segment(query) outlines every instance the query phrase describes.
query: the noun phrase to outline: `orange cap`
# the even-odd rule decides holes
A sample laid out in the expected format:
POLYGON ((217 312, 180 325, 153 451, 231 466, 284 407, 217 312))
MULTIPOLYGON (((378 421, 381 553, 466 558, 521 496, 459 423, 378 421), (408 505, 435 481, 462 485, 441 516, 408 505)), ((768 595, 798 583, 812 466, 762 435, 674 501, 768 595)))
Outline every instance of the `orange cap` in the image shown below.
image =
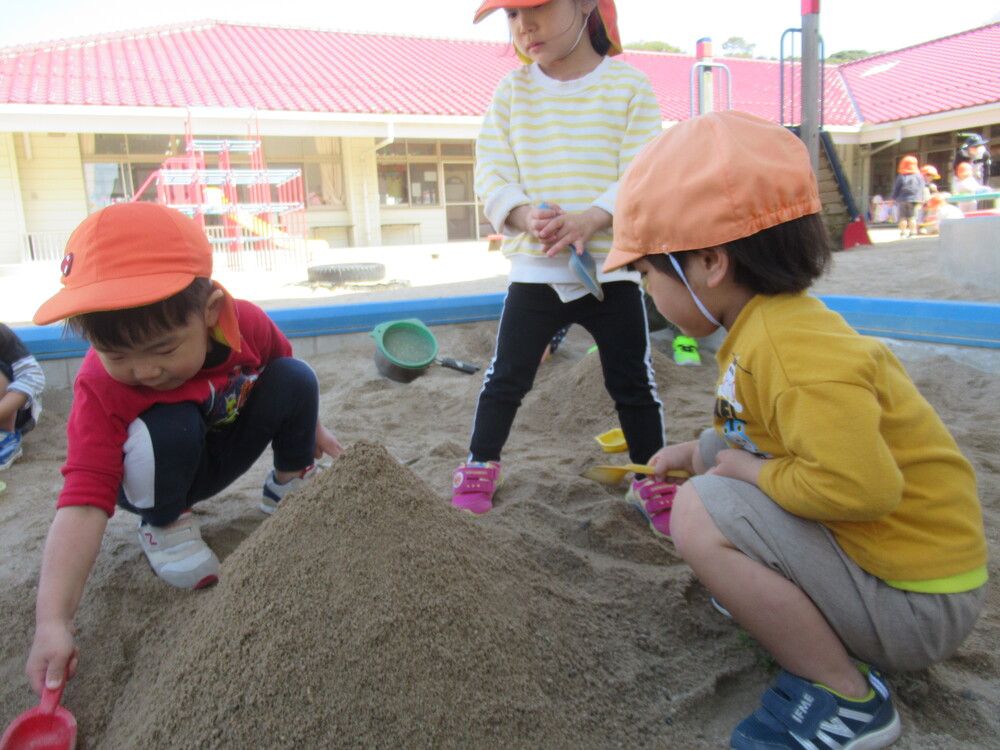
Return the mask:
POLYGON ((939 194, 933 194, 927 199, 926 205, 930 207, 936 207, 941 205, 945 203, 945 199, 939 194))
POLYGON ((967 179, 972 177, 973 173, 971 165, 969 162, 960 162, 955 168, 956 176, 960 179, 967 179))
POLYGON ((935 180, 940 179, 940 175, 934 166, 929 164, 921 167, 920 171, 925 175, 935 180))
MULTIPOLYGON (((607 36, 611 43, 608 54, 612 56, 621 54, 623 50, 617 23, 617 11, 613 0, 598 0, 597 7, 597 20, 603 24, 607 36)), ((484 0, 476 12, 472 23, 478 23, 495 10, 503 8, 518 8, 535 7, 546 4, 550 0, 484 0)), ((533 61, 518 50, 518 55, 526 64, 533 61)))
MULTIPOLYGON (((84 313, 132 308, 158 302, 183 290, 197 277, 210 278, 212 273, 212 248, 205 233, 195 221, 177 210, 150 202, 126 202, 111 205, 87 217, 70 235, 62 263, 62 289, 38 308, 33 318, 34 324, 43 325, 84 313)), ((227 302, 219 325, 225 342, 238 349, 240 342, 234 306, 228 293, 224 290, 227 302)))
POLYGON ((603 268, 606 273, 648 255, 714 247, 821 210, 817 184, 805 145, 789 130, 752 115, 735 111, 708 113, 677 124, 653 139, 632 161, 620 181, 615 208, 613 244, 603 268))
POLYGON ((916 157, 908 154, 901 159, 898 168, 898 174, 914 174, 918 173, 918 161, 916 157))

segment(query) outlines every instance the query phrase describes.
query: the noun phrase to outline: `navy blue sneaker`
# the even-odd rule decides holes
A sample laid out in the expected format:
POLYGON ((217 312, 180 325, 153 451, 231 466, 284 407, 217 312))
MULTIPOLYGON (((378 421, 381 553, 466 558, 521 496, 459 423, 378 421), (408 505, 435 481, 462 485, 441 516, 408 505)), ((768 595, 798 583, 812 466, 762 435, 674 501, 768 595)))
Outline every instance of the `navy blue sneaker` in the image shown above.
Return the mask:
POLYGON ((807 681, 783 670, 777 678, 776 685, 765 692, 761 708, 738 724, 731 737, 731 750, 874 750, 891 745, 900 736, 901 726, 886 684, 878 670, 862 665, 862 670, 874 691, 873 697, 861 701, 846 699, 819 685, 807 681))
POLYGON ((21 434, 19 430, 9 431, 0 430, 0 470, 6 470, 22 455, 21 438, 21 434))

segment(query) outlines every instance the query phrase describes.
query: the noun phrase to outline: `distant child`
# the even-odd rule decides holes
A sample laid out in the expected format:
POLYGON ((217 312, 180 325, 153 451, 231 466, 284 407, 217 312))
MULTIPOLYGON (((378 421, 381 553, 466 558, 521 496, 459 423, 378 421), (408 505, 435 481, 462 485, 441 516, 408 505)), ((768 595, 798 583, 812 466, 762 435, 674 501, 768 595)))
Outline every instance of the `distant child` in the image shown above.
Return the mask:
POLYGON ((926 164, 919 169, 924 181, 924 201, 930 198, 931 195, 936 194, 939 190, 935 180, 940 180, 940 175, 935 166, 931 164, 926 164))
POLYGON ((34 428, 41 411, 41 396, 45 386, 45 376, 41 367, 15 332, 5 324, 0 323, 0 470, 7 470, 22 454, 22 435, 34 428))
MULTIPOLYGON (((955 168, 955 172, 952 182, 952 190, 956 195, 973 194, 989 190, 978 181, 973 165, 966 161, 958 163, 955 168)), ((957 207, 964 213, 977 210, 978 200, 964 200, 957 203, 957 207)))
POLYGON ((614 245, 604 268, 631 266, 642 272, 659 310, 689 335, 702 337, 724 326, 728 334, 717 352, 720 373, 713 412, 715 428, 694 441, 666 447, 652 459, 658 475, 681 469, 695 475, 679 488, 669 515, 676 549, 715 598, 783 667, 759 710, 737 725, 730 741, 735 750, 886 747, 900 734, 900 724, 881 670, 921 670, 953 654, 973 628, 986 598, 987 548, 974 472, 945 426, 884 343, 858 333, 806 289, 826 268, 832 253, 821 219, 817 185, 804 145, 786 129, 740 112, 705 114, 672 127, 640 153, 622 179, 617 200, 614 245))
POLYGON ((915 156, 909 155, 903 157, 900 161, 897 175, 890 198, 896 205, 901 239, 917 235, 917 216, 919 209, 922 204, 925 184, 918 168, 918 161, 915 156))
POLYGON ((958 166, 963 163, 969 164, 971 176, 982 186, 988 186, 990 177, 992 173, 992 162, 988 142, 980 134, 969 134, 963 144, 958 150, 953 160, 953 171, 957 171, 958 166))
MULTIPOLYGON (((499 326, 495 356, 479 397, 467 461, 454 472, 453 506, 478 515, 492 510, 494 494, 502 482, 500 457, 523 397, 530 391, 544 351, 558 330, 576 322, 594 336, 610 393, 633 460, 643 463, 665 444, 662 406, 656 394, 645 314, 637 274, 626 269, 600 275, 604 301, 590 294, 568 265, 571 244, 577 252, 588 250, 600 264, 610 247, 612 218, 619 177, 630 160, 661 128, 661 114, 647 77, 633 67, 610 57, 621 52, 613 0, 485 0, 475 14, 475 22, 503 7, 515 50, 526 64, 500 81, 477 140, 476 190, 492 225, 506 234, 502 250, 511 263, 510 282, 499 326)), ((654 479, 639 478, 629 492, 657 493, 662 485, 654 479)))
POLYGON ((312 368, 293 356, 288 340, 258 306, 234 298, 212 278, 212 249, 202 229, 183 213, 153 203, 120 203, 91 215, 70 235, 62 265, 62 289, 39 308, 33 321, 41 325, 63 319, 91 344, 77 375, 67 428, 68 456, 62 471, 65 479, 44 551, 36 607, 36 633, 26 668, 32 688, 55 687, 77 670, 73 620, 108 521, 117 506, 140 515, 137 538, 155 574, 173 586, 193 590, 216 582, 220 561, 202 539, 190 506, 219 492, 243 474, 271 443, 275 467, 265 478, 260 508, 271 514, 284 496, 315 472, 314 460, 325 453, 336 457, 342 447, 318 419, 318 383, 312 368))
POLYGON ((941 223, 946 220, 963 218, 964 214, 957 206, 946 202, 950 194, 946 192, 941 192, 933 194, 925 205, 925 221, 922 226, 928 235, 939 235, 941 223))

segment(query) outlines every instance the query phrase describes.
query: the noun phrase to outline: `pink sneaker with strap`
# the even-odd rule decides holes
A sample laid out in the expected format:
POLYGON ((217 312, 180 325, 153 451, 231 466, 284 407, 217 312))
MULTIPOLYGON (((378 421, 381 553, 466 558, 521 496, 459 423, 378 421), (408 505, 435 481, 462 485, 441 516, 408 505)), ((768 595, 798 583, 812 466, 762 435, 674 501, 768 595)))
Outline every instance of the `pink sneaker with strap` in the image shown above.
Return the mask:
POLYGON ((453 492, 452 505, 457 508, 481 516, 493 508, 493 496, 503 483, 500 462, 496 461, 488 462, 468 462, 456 469, 453 478, 453 492))
POLYGON ((670 524, 670 512, 678 487, 676 483, 659 480, 654 477, 648 477, 642 480, 634 479, 625 499, 636 506, 648 521, 653 532, 667 539, 671 539, 670 524))

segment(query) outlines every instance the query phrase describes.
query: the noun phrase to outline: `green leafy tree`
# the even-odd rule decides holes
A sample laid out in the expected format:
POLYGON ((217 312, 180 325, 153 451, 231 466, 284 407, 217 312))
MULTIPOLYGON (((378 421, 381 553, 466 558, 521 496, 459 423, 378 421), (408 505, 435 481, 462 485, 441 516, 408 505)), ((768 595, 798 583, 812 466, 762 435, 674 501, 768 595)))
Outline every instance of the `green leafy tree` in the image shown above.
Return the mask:
POLYGON ((750 44, 741 37, 731 37, 721 44, 722 48, 725 55, 732 57, 752 57, 756 44, 750 44))
POLYGON ((651 51, 656 51, 678 53, 683 51, 679 48, 664 42, 656 41, 649 41, 641 40, 637 42, 625 44, 624 47, 628 49, 651 51))
POLYGON ((843 63, 877 54, 877 52, 870 52, 863 50, 844 50, 829 55, 826 60, 832 63, 843 63))

